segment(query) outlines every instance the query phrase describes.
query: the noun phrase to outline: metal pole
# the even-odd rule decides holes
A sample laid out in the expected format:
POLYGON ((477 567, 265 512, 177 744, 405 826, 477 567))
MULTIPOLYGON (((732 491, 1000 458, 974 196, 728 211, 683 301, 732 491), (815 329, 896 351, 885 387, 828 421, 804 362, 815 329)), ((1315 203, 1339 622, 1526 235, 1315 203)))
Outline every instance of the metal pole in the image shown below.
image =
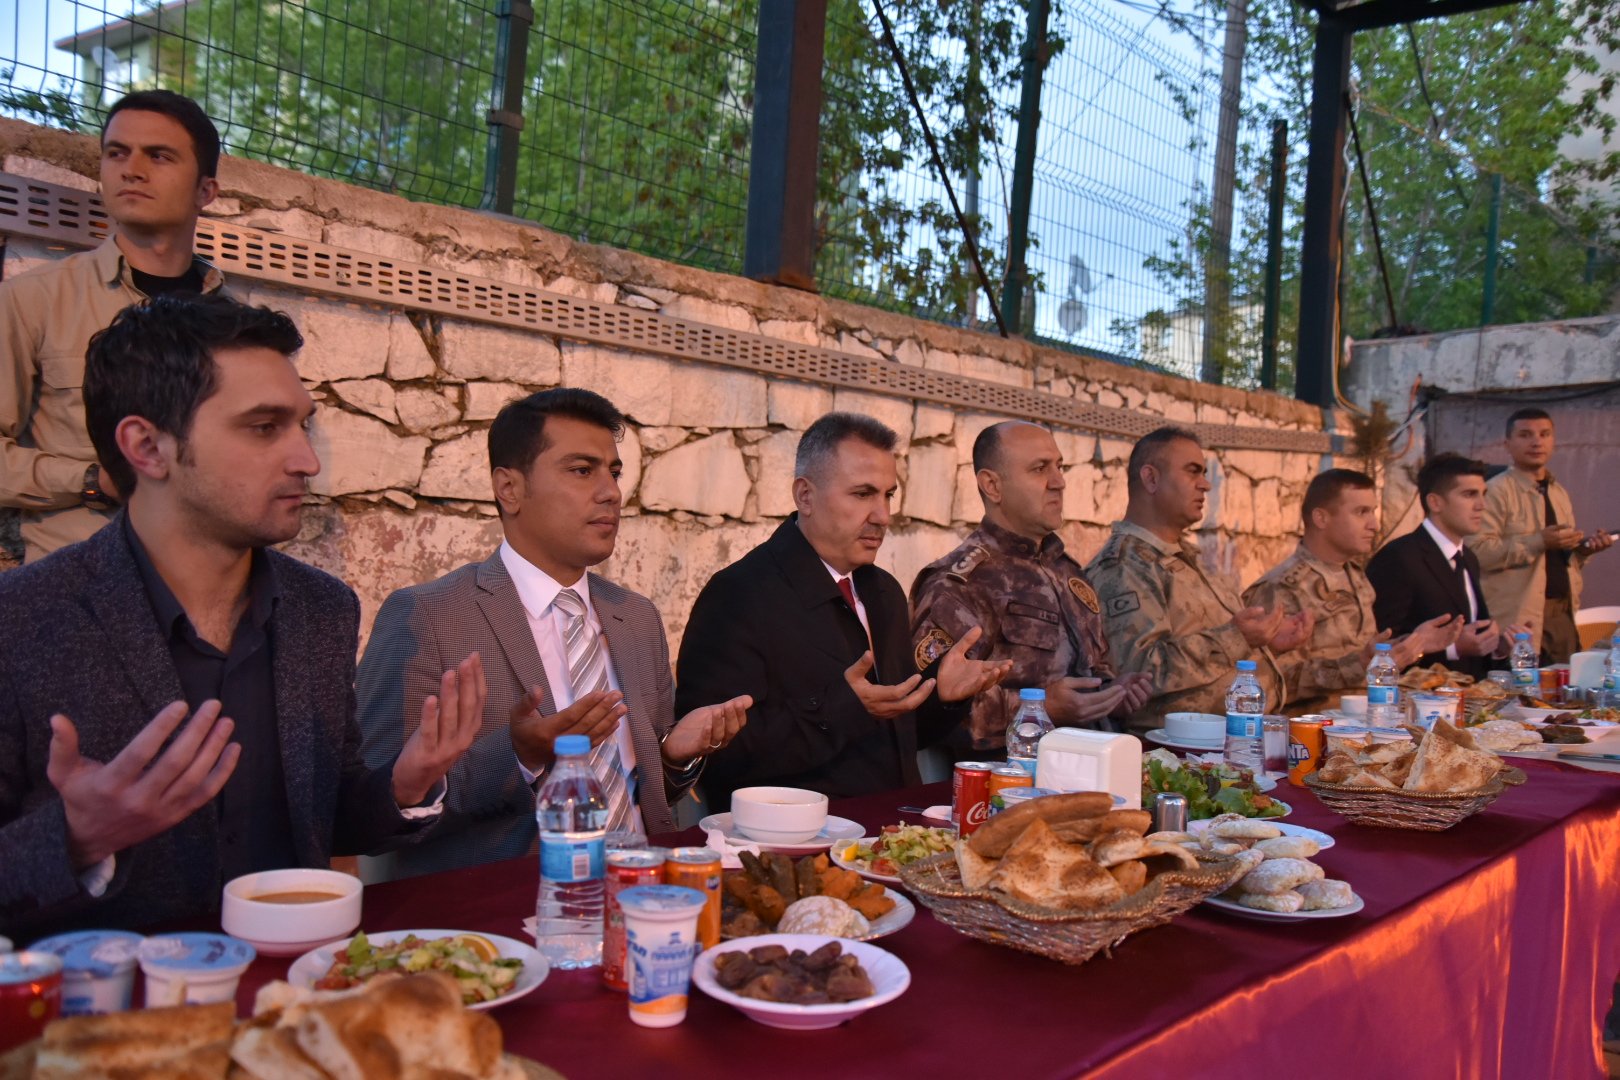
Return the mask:
POLYGON ((1046 0, 1028 0, 1028 25, 1022 55, 1022 88, 1010 207, 1007 268, 1001 308, 1004 322, 1011 332, 1018 333, 1025 330, 1022 314, 1024 288, 1028 277, 1026 262, 1029 217, 1031 205, 1043 74, 1048 57, 1046 41, 1049 6, 1046 0))
POLYGON ((1499 240, 1500 211, 1502 188, 1502 177, 1500 173, 1490 175, 1490 199, 1487 229, 1482 309, 1480 326, 1487 326, 1492 323, 1495 303, 1499 240))
POLYGON ((1335 368, 1339 349, 1337 307, 1338 277, 1342 239, 1341 230, 1346 174, 1344 152, 1346 133, 1345 95, 1348 90, 1353 32, 1337 17, 1325 15, 1318 20, 1313 59, 1313 79, 1301 259, 1300 310, 1296 355, 1296 399, 1322 406, 1332 406, 1336 400, 1335 368))
POLYGON ((523 127, 522 106, 529 32, 534 20, 533 6, 526 0, 500 0, 497 10, 498 25, 492 107, 485 116, 489 129, 483 190, 479 208, 511 215, 514 205, 520 135, 523 127))
POLYGON ((743 273, 751 279, 815 291, 815 217, 827 0, 762 0, 759 7, 749 186, 743 273))
POLYGON ((1220 87, 1217 132, 1212 176, 1210 241, 1204 264, 1205 277, 1201 381, 1219 385, 1223 380, 1223 368, 1230 355, 1231 232, 1233 227, 1236 156, 1246 37, 1247 0, 1227 0, 1223 67, 1220 87))
POLYGON ((1276 386, 1279 315, 1282 267, 1283 220, 1285 203, 1287 158, 1287 122, 1282 120, 1275 120, 1272 129, 1271 164, 1268 197, 1268 211, 1260 383, 1263 389, 1274 390, 1276 386))
MULTIPOLYGON (((973 0, 970 9, 967 43, 968 57, 966 114, 963 123, 969 134, 967 158, 968 170, 964 180, 964 209, 966 217, 976 236, 983 236, 980 221, 980 183, 979 164, 981 148, 977 129, 979 118, 972 110, 982 95, 982 50, 980 38, 982 31, 982 0, 973 0)), ((970 328, 977 326, 978 289, 970 287, 964 301, 964 325, 970 328)), ((971 256, 957 272, 966 281, 974 276, 971 256)))

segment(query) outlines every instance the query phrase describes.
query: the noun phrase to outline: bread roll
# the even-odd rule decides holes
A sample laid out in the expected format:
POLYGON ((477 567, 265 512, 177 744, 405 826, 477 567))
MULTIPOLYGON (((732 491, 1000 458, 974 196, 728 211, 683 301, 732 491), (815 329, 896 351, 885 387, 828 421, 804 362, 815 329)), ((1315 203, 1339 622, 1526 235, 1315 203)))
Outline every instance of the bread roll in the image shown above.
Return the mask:
POLYGON ((1285 835, 1259 841, 1254 847, 1268 859, 1287 858, 1309 859, 1320 851, 1319 843, 1309 837, 1293 835, 1285 835))
POLYGON ((989 858, 999 858, 1005 855, 1026 828, 1036 821, 1050 823, 1083 818, 1100 817, 1108 813, 1112 805, 1112 796, 1101 792, 1081 792, 1040 797, 1021 803, 992 817, 969 838, 969 845, 976 854, 989 858))
POLYGON ((1133 894, 1145 886, 1148 878, 1148 869, 1142 861, 1130 861, 1110 868, 1109 873, 1119 885, 1125 895, 1133 894))

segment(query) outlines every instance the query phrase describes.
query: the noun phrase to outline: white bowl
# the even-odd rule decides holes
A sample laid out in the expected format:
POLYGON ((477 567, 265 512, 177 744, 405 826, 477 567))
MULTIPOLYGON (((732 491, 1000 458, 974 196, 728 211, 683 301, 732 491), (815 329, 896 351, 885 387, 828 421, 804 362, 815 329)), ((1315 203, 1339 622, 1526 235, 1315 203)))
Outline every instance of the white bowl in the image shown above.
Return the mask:
POLYGON ((1225 717, 1220 715, 1191 712, 1172 712, 1164 715, 1164 729, 1167 736, 1178 741, 1217 744, 1224 742, 1225 730, 1225 717))
POLYGON ((731 815, 735 828, 747 838, 763 843, 784 844, 802 843, 816 836, 826 825, 828 814, 828 798, 823 794, 805 789, 771 786, 740 788, 731 795, 731 815))
POLYGON ((1339 708, 1345 713, 1353 717, 1365 717, 1368 706, 1368 700, 1366 695, 1341 695, 1339 708))
POLYGON ((814 1030, 834 1027, 864 1012, 893 1000, 906 990, 910 982, 910 971, 901 960, 885 950, 866 943, 817 935, 768 934, 725 942, 700 954, 694 963, 692 982, 714 999, 731 1005, 752 1019, 768 1026, 793 1030, 814 1030), (872 982, 875 994, 859 1001, 814 1005, 797 1005, 769 1002, 741 996, 723 988, 716 982, 715 957, 722 952, 743 951, 770 944, 811 952, 831 941, 837 941, 845 952, 856 957, 872 982))
POLYGON ((299 868, 259 872, 239 877, 225 884, 220 922, 225 933, 251 943, 260 954, 275 956, 298 956, 324 944, 350 935, 360 925, 362 909, 362 883, 354 876, 326 869, 299 868), (266 895, 311 892, 332 894, 332 899, 310 902, 273 902, 262 899, 266 895))

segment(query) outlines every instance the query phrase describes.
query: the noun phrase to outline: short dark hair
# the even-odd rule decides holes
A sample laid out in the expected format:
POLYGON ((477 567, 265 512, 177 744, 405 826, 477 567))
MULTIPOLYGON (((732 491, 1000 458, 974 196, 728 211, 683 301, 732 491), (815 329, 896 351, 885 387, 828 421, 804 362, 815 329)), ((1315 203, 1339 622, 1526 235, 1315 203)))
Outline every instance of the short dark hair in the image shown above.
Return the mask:
POLYGON ((303 346, 303 337, 287 314, 264 307, 249 306, 218 293, 201 296, 171 292, 127 307, 91 339, 87 350, 83 392, 87 429, 101 465, 125 497, 134 490, 138 478, 116 444, 116 428, 125 417, 138 416, 179 440, 183 449, 199 406, 216 392, 218 375, 215 353, 230 348, 268 347, 289 357, 303 346))
POLYGON ((1487 467, 1484 463, 1453 452, 1444 452, 1428 459, 1419 470, 1417 480, 1419 496, 1427 513, 1426 499, 1431 494, 1445 496, 1463 476, 1478 476, 1483 479, 1487 474, 1487 467))
POLYGON ((1171 442, 1182 440, 1188 441, 1202 448, 1202 443, 1196 434, 1188 428, 1172 425, 1166 425, 1156 429, 1139 439, 1133 447, 1127 463, 1128 494, 1142 491, 1140 473, 1143 466, 1158 463, 1161 450, 1171 442))
POLYGON ((152 89, 132 92, 119 99, 108 111, 103 126, 102 142, 105 143, 105 131, 117 113, 127 110, 159 113, 176 120, 190 135, 199 168, 199 178, 211 178, 217 175, 221 144, 218 130, 202 108, 192 99, 168 90, 152 89))
POLYGON ((544 435, 548 417, 567 417, 598 426, 611 432, 616 442, 623 437, 625 417, 608 399, 592 391, 580 388, 556 387, 510 402, 499 411, 489 430, 488 445, 490 468, 508 468, 525 474, 549 444, 544 435))
POLYGON ((894 452, 898 442, 898 436, 893 430, 870 416, 847 412, 830 412, 815 420, 801 437, 797 447, 795 461, 795 477, 808 477, 821 473, 842 442, 852 438, 884 451, 894 452))
POLYGON ((1317 508, 1330 508, 1340 497, 1345 490, 1375 490, 1375 481, 1365 473, 1345 468, 1331 468, 1317 475, 1308 483, 1301 510, 1303 521, 1309 526, 1311 513, 1317 508))
POLYGON ((1553 417, 1545 410, 1538 407, 1524 407, 1513 412, 1507 419, 1505 426, 1504 438, 1512 437, 1516 424, 1521 421, 1532 420, 1546 420, 1552 423, 1553 417))

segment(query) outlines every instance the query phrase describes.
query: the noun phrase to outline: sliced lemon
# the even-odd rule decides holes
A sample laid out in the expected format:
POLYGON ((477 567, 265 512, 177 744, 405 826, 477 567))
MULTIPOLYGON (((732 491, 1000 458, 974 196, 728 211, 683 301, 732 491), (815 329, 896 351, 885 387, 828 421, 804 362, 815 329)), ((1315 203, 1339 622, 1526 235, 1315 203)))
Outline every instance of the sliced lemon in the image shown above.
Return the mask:
POLYGON ((456 936, 453 940, 456 945, 468 948, 483 962, 492 962, 500 958, 499 949, 488 939, 479 935, 467 933, 456 936))

